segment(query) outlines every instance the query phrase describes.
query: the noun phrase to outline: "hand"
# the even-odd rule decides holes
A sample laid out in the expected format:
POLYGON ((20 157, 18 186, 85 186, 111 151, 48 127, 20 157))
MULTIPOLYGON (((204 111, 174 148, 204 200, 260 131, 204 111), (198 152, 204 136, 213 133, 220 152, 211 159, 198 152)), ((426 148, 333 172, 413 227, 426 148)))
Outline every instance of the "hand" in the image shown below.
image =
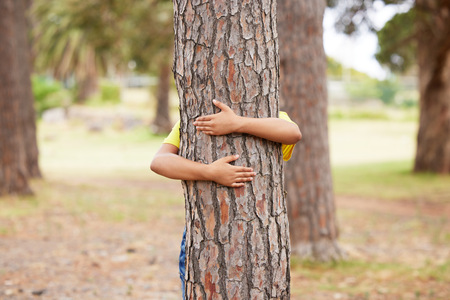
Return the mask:
POLYGON ((215 114, 204 116, 198 117, 193 124, 196 126, 197 130, 202 132, 208 135, 225 135, 234 132, 238 132, 240 125, 241 117, 237 116, 227 105, 216 100, 213 100, 213 104, 219 108, 221 112, 215 114))
POLYGON ((232 155, 217 160, 212 163, 208 166, 209 172, 209 176, 211 180, 223 185, 236 188, 244 186, 245 182, 252 181, 254 176, 256 175, 252 168, 245 167, 241 166, 234 166, 229 163, 238 159, 239 155, 232 155))

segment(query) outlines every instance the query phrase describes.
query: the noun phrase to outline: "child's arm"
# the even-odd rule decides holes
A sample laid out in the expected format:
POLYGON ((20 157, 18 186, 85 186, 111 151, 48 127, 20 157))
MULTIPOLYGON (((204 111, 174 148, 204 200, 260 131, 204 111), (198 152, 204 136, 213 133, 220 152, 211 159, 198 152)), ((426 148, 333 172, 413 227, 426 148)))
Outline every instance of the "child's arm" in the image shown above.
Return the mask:
POLYGON ((256 173, 254 173, 252 168, 238 166, 234 166, 229 163, 237 159, 239 155, 228 156, 217 160, 210 164, 204 164, 186 159, 178 155, 178 149, 176 146, 169 144, 163 144, 152 160, 150 168, 153 171, 158 174, 169 178, 183 180, 201 180, 214 181, 225 186, 236 187, 244 186, 244 183, 252 180, 256 173))
POLYGON ((216 100, 212 101, 222 111, 213 115, 203 116, 196 119, 194 124, 198 130, 210 135, 223 135, 235 132, 249 134, 272 141, 287 145, 291 145, 297 143, 301 139, 302 135, 297 125, 295 124, 279 118, 251 118, 238 116, 226 105, 216 100))

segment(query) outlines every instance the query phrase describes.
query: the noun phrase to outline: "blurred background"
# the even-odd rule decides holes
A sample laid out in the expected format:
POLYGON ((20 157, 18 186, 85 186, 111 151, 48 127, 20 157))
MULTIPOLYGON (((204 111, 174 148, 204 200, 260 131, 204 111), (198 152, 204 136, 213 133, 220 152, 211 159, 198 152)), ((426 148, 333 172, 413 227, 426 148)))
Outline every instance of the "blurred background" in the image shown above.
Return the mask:
MULTIPOLYGON (((151 159, 178 118, 178 98, 172 73, 173 33, 173 1, 154 0, 102 1, 98 0, 2 0, 0 7, 0 125, 0 157, 0 299, 181 299, 178 256, 184 223, 184 199, 180 183, 160 177, 149 170, 151 159)), ((323 45, 326 57, 327 119, 333 197, 339 234, 336 239, 344 256, 324 259, 310 253, 293 253, 291 260, 291 292, 294 299, 450 299, 450 130, 450 83, 449 8, 445 1, 324 1, 324 8, 317 16, 323 25, 323 45), (423 151, 421 143, 435 146, 423 151)), ((303 133, 309 132, 300 119, 298 123, 303 133)))

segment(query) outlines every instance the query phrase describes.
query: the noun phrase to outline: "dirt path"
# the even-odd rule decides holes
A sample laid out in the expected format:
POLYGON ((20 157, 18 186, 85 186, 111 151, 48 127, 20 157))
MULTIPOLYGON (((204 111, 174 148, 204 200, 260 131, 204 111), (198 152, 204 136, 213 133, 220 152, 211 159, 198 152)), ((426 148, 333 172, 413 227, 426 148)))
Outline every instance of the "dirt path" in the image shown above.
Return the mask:
MULTIPOLYGON (((168 300, 181 298, 178 271, 178 260, 179 246, 183 225, 182 219, 172 217, 157 218, 142 222, 106 222, 91 214, 75 215, 60 207, 56 206, 41 213, 21 218, 0 218, 0 228, 14 228, 14 232, 0 237, 0 299, 136 299, 168 300)), ((415 203, 411 201, 394 202, 346 197, 337 197, 336 204, 338 209, 350 210, 356 214, 369 212, 406 218, 420 215, 434 217, 448 217, 450 213, 450 204, 415 203)), ((151 189, 155 188, 174 191, 181 191, 180 182, 108 179, 96 178, 54 178, 54 182, 74 186, 90 185, 103 188, 115 187, 151 189)), ((348 248, 350 254, 356 256, 390 256, 403 249, 390 245, 383 248, 348 248)), ((448 253, 448 249, 418 249, 420 255, 430 255, 429 251, 445 257, 448 253), (437 251, 444 251, 440 255, 437 251)), ((352 224, 352 227, 345 225, 343 234, 349 236, 356 232, 358 224, 352 224)), ((318 292, 314 299, 330 299, 330 294, 318 292)), ((181 205, 171 209, 179 210, 179 215, 184 213, 181 205)), ((373 231, 372 238, 381 240, 385 237, 378 237, 373 231)), ((292 280, 303 280, 297 276, 292 280)), ((339 299, 348 299, 341 295, 339 299)))
POLYGON ((39 299, 179 299, 179 282, 177 261, 182 225, 169 220, 145 223, 122 223, 116 224, 106 223, 87 216, 82 220, 56 212, 49 212, 44 218, 27 218, 21 225, 21 230, 12 237, 1 237, 0 242, 0 299, 36 299, 33 294, 43 293, 39 299))
POLYGON ((450 203, 431 203, 423 201, 402 200, 400 201, 389 201, 376 199, 351 197, 344 197, 336 197, 336 206, 339 208, 353 209, 373 212, 391 214, 401 216, 407 216, 411 217, 421 215, 423 216, 446 217, 450 216, 450 203))

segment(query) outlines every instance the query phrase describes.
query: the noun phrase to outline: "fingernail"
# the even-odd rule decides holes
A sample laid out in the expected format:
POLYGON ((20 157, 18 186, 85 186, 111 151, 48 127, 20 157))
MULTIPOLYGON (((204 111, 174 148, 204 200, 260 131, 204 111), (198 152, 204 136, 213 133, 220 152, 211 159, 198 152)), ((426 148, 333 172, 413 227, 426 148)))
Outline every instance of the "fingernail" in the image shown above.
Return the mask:
POLYGON ((213 103, 216 103, 216 101, 217 100, 213 99, 213 103))
POLYGON ((239 155, 235 155, 236 158, 239 158, 239 155))

